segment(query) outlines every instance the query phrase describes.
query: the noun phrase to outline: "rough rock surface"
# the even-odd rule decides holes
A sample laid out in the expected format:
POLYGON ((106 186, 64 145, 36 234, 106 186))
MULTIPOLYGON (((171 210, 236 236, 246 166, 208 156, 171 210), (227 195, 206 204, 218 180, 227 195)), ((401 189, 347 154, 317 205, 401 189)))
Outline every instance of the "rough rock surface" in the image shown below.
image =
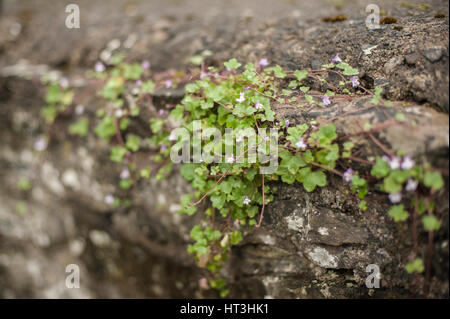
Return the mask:
MULTIPOLYGON (((206 49, 215 52, 208 62, 218 64, 232 56, 247 62, 263 57, 291 69, 321 65, 337 53, 361 70, 360 75, 365 86, 383 85, 389 99, 404 101, 389 109, 376 108, 347 114, 366 105, 364 99, 308 112, 276 105, 277 116, 298 123, 313 118, 325 121, 333 120, 336 115, 347 113, 339 129, 348 134, 357 129, 357 121, 387 122, 401 109, 408 120, 417 120, 417 128, 392 126, 378 136, 391 147, 406 149, 418 159, 448 170, 448 65, 448 18, 434 19, 435 12, 449 13, 447 1, 430 1, 430 11, 401 7, 400 2, 380 1, 380 8, 398 19, 403 28, 386 25, 379 31, 367 31, 364 24, 366 15, 363 1, 283 2, 266 1, 266 6, 251 0, 245 8, 237 1, 221 1, 207 7, 202 0, 190 2, 120 1, 79 1, 82 12, 82 29, 70 31, 64 27, 64 5, 61 1, 47 0, 40 4, 5 1, 0 22, 0 229, 0 297, 88 298, 95 297, 213 297, 215 292, 199 288, 198 280, 204 275, 186 252, 190 229, 196 221, 176 214, 180 196, 189 191, 189 186, 175 173, 167 181, 142 183, 134 193, 133 204, 129 209, 111 210, 104 202, 104 197, 115 189, 120 168, 109 161, 106 145, 91 136, 85 139, 71 137, 65 132, 71 116, 60 118, 50 133, 51 141, 47 153, 35 154, 32 144, 43 131, 38 109, 42 104, 43 89, 34 76, 51 69, 62 72, 87 92, 78 102, 86 105, 86 112, 92 117, 98 102, 88 84, 78 81, 82 72, 93 65, 104 48, 115 38, 133 45, 128 51, 135 59, 150 59, 153 71, 187 68, 189 57, 206 49), (67 264, 78 264, 81 269, 81 289, 65 289, 65 269, 67 264), (320 21, 321 17, 339 13, 335 6, 341 6, 349 20, 331 24, 320 21), (18 191, 17 182, 20 177, 29 177, 33 186, 30 192, 18 191), (17 213, 18 202, 27 202, 27 213, 17 213)), ((247 234, 223 274, 231 281, 231 297, 318 298, 410 297, 413 278, 403 271, 412 247, 410 227, 406 224, 395 224, 386 216, 387 200, 372 201, 367 212, 360 212, 356 201, 343 195, 345 187, 339 178, 330 178, 327 187, 307 194, 300 185, 279 184, 274 203, 268 206, 262 228, 247 234), (365 285, 367 264, 378 264, 382 274, 381 289, 368 289, 365 285)), ((430 297, 448 297, 448 181, 437 206, 444 223, 435 240, 430 297)), ((370 156, 380 151, 374 144, 368 142, 363 151, 370 156)), ((420 234, 424 243, 427 234, 420 234)))

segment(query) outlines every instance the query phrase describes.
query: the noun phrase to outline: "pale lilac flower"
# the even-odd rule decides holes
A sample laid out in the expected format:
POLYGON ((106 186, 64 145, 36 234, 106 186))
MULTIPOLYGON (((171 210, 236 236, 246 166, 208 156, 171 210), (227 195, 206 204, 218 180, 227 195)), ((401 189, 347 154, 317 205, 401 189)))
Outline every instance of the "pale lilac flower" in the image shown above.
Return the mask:
POLYGON ((394 170, 400 168, 401 160, 399 157, 395 156, 393 156, 388 162, 389 165, 392 170, 394 170))
POLYGON ((304 138, 300 138, 296 144, 294 145, 298 148, 303 150, 306 149, 307 145, 304 141, 304 138))
POLYGON ((166 144, 164 143, 163 143, 160 148, 161 153, 162 152, 166 150, 167 148, 166 144))
POLYGON ((201 70, 200 79, 202 79, 208 76, 209 74, 202 71, 201 70))
POLYGON ((246 100, 244 95, 246 94, 243 92, 241 92, 240 95, 241 96, 237 99, 235 100, 239 103, 242 103, 246 100))
POLYGON ((268 60, 265 58, 261 58, 258 63, 259 66, 264 67, 268 66, 269 64, 268 60))
POLYGON ((98 73, 104 72, 106 68, 104 64, 102 62, 98 61, 95 65, 95 71, 98 73))
POLYGON ((134 87, 133 89, 132 87, 131 93, 134 95, 138 95, 140 93, 140 89, 138 87, 134 87))
POLYGON ((258 109, 262 109, 263 107, 263 106, 258 100, 255 105, 255 108, 258 109))
POLYGON ((269 136, 264 136, 263 139, 265 142, 269 141, 269 136))
POLYGON ((342 62, 341 57, 340 59, 339 54, 336 54, 331 60, 331 62, 336 63, 342 62))
POLYGON ((159 115, 162 116, 164 116, 165 112, 163 109, 160 109, 159 111, 159 115))
POLYGON ((142 82, 143 84, 142 80, 137 80, 136 83, 137 86, 142 86, 142 82))
POLYGON ((407 183, 405 187, 405 190, 409 192, 412 192, 416 190, 418 186, 418 181, 415 180, 411 178, 410 177, 407 181, 407 183))
POLYGON ((251 201, 249 197, 247 196, 245 196, 243 202, 244 205, 246 205, 250 204, 251 201))
POLYGON ((226 158, 227 163, 234 163, 235 159, 233 155, 229 156, 231 157, 226 158))
POLYGON ((390 158, 386 155, 383 155, 382 158, 382 160, 388 163, 390 162, 390 158))
POLYGON ((114 203, 115 199, 113 195, 109 194, 107 195, 106 195, 104 199, 104 203, 108 205, 112 205, 114 203))
POLYGON ((83 105, 82 104, 78 104, 80 105, 77 105, 75 109, 75 113, 78 115, 82 115, 83 114, 85 109, 83 105))
POLYGON ((321 99, 324 106, 326 106, 330 104, 331 104, 331 102, 328 96, 322 96, 321 99))
POLYGON ((170 80, 167 80, 163 83, 165 83, 165 87, 168 88, 170 88, 171 87, 173 83, 172 80, 168 79, 170 80))
POLYGON ((69 82, 67 78, 64 77, 60 79, 59 84, 61 87, 65 89, 66 88, 69 86, 69 82))
POLYGON ((118 117, 122 117, 124 113, 125 112, 121 109, 117 109, 115 112, 115 116, 118 117))
POLYGON ((411 169, 415 166, 415 162, 411 157, 407 155, 408 156, 404 156, 403 159, 401 166, 401 167, 403 170, 407 170, 411 169))
POLYGON ((123 179, 128 179, 130 176, 130 170, 129 172, 128 168, 125 168, 120 174, 120 178, 123 179))
POLYGON ((389 194, 389 200, 394 204, 399 203, 402 199, 402 195, 399 191, 398 193, 393 193, 389 194))
POLYGON ((150 67, 150 64, 148 60, 144 60, 141 64, 142 68, 147 69, 151 68, 150 67))
POLYGON ((343 175, 343 178, 345 182, 351 182, 354 176, 354 171, 350 168, 346 170, 343 175))
POLYGON ((37 151, 44 151, 47 147, 47 141, 44 137, 40 137, 35 141, 34 145, 34 149, 37 151))
POLYGON ((236 139, 236 143, 241 143, 243 141, 243 137, 241 137, 243 136, 239 137, 236 139))
POLYGON ((354 77, 354 76, 350 78, 351 84, 352 82, 352 87, 356 88, 357 87, 361 84, 360 83, 358 77, 354 77))
POLYGON ((285 120, 285 127, 288 128, 290 123, 290 121, 289 120, 285 120))

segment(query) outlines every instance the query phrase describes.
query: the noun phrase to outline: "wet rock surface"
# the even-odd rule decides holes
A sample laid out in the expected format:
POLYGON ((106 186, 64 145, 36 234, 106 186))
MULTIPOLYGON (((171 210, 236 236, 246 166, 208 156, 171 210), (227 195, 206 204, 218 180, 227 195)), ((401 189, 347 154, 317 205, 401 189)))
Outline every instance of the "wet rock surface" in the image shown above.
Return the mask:
MULTIPOLYGON (((136 60, 150 59, 153 71, 188 68, 189 57, 206 49, 213 52, 207 63, 218 64, 232 57, 254 62, 263 57, 290 69, 321 66, 337 53, 361 71, 360 77, 365 87, 383 86, 387 98, 398 101, 393 108, 375 108, 354 112, 367 106, 365 99, 333 105, 328 109, 301 110, 274 104, 278 120, 288 118, 294 125, 313 119, 328 121, 344 114, 339 130, 348 134, 360 129, 357 122, 370 120, 373 125, 390 121, 398 111, 417 123, 416 128, 393 126, 377 136, 393 149, 401 148, 420 160, 448 170, 448 17, 435 19, 435 12, 448 12, 447 1, 430 1, 430 10, 411 9, 390 1, 380 1, 381 9, 398 18, 397 25, 383 25, 380 30, 368 31, 365 26, 365 3, 357 1, 300 2, 250 1, 245 6, 237 1, 222 1, 210 6, 199 0, 191 2, 126 1, 79 1, 83 27, 77 31, 64 28, 64 5, 61 1, 47 0, 40 4, 5 1, 0 19, 0 238, 0 297, 85 298, 149 297, 154 298, 216 297, 215 292, 202 289, 197 281, 205 275, 186 252, 190 230, 196 220, 175 214, 181 196, 191 189, 176 172, 166 181, 141 183, 133 194, 133 205, 128 209, 113 210, 104 202, 105 196, 113 192, 121 169, 109 161, 107 145, 91 136, 85 139, 68 136, 66 128, 73 115, 60 118, 52 129, 48 151, 37 155, 32 146, 43 131, 38 112, 43 102, 43 88, 34 77, 50 70, 62 72, 82 90, 89 90, 89 84, 79 80, 82 73, 92 67, 104 50, 116 38, 136 60), (81 270, 81 289, 68 289, 64 286, 67 264, 78 264, 81 270), (33 187, 28 193, 17 189, 17 179, 24 176, 31 180, 33 187), (331 24, 321 21, 321 17, 344 13, 348 20, 331 24), (17 206, 22 202, 28 203, 26 213, 20 213, 17 206)), ((387 216, 388 200, 370 201, 367 213, 359 210, 357 200, 345 195, 345 185, 336 177, 330 177, 327 187, 308 194, 300 185, 278 184, 274 202, 267 207, 263 227, 246 235, 223 274, 231 284, 231 298, 395 298, 410 297, 414 278, 403 271, 412 249, 411 231, 407 224, 395 224, 387 216), (382 274, 381 289, 368 289, 365 284, 368 264, 378 264, 382 274)), ((448 297, 448 183, 436 206, 444 224, 435 239, 430 297, 448 297)), ((86 115, 93 117, 99 102, 94 94, 86 94, 79 102, 86 106, 86 115)), ((182 92, 163 91, 158 94, 159 99, 180 99, 182 92)), ((369 143, 362 148, 365 155, 377 155, 381 150, 369 143)), ((420 235, 424 244, 427 235, 420 235)))

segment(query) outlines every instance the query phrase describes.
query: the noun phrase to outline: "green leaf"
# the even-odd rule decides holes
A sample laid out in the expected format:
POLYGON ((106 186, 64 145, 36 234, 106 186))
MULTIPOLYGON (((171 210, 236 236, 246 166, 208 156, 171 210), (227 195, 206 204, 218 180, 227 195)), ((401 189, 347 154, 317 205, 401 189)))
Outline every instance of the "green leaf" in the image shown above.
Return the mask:
POLYGON ((300 82, 305 79, 306 79, 308 75, 308 71, 307 70, 303 70, 301 71, 297 70, 294 72, 294 76, 298 79, 297 80, 300 82))
MULTIPOLYGON (((180 202, 181 208, 180 212, 188 215, 191 216, 195 214, 197 210, 197 207, 195 206, 191 206, 192 204, 192 196, 189 194, 187 194, 182 197, 180 202)), ((197 224, 194 228, 198 230, 199 228, 201 231, 201 227, 198 225, 197 224)), ((191 232, 191 237, 192 235, 192 230, 191 232)))
POLYGON ((27 191, 31 189, 31 183, 29 179, 27 178, 20 178, 19 182, 18 183, 18 188, 23 191, 27 191))
POLYGON ((115 133, 115 127, 113 118, 109 116, 106 116, 98 123, 94 131, 97 136, 108 141, 115 133))
POLYGON ((405 221, 408 217, 409 216, 407 211, 404 210, 404 205, 402 204, 398 205, 396 205, 391 208, 388 212, 388 215, 393 218, 395 222, 405 221))
POLYGON ((68 129, 70 134, 75 135, 81 136, 82 137, 86 136, 89 130, 89 120, 86 118, 82 118, 75 123, 71 124, 68 129))
POLYGON ((382 159, 381 157, 377 157, 376 162, 376 164, 372 167, 371 174, 373 176, 380 179, 388 175, 390 171, 390 168, 387 162, 382 159))
POLYGON ((243 237, 242 238, 242 233, 239 231, 233 231, 231 234, 231 243, 232 245, 236 245, 240 242, 242 241, 243 237))
POLYGON ((233 58, 228 61, 224 63, 225 67, 229 69, 235 69, 239 68, 242 64, 238 62, 235 58, 233 58))
POLYGON ((155 83, 153 81, 149 80, 142 83, 141 89, 141 93, 146 94, 153 94, 154 92, 155 87, 155 83))
POLYGON ((125 190, 130 188, 132 184, 132 183, 131 179, 127 178, 128 179, 121 179, 119 185, 121 189, 125 189, 125 190))
POLYGON ((405 267, 406 271, 409 273, 417 272, 418 273, 422 273, 424 270, 425 269, 423 261, 421 258, 417 258, 413 261, 408 263, 405 267))
POLYGON ((306 191, 311 192, 318 186, 322 187, 326 185, 326 176, 323 171, 319 170, 313 172, 310 167, 305 167, 307 168, 302 168, 299 172, 297 180, 302 183, 306 191))
POLYGON ((424 185, 428 187, 430 187, 434 190, 438 190, 442 188, 444 185, 444 181, 441 174, 439 172, 435 172, 427 171, 426 173, 425 171, 424 181, 424 185))
POLYGON ((212 195, 210 198, 211 201, 213 206, 214 207, 218 209, 222 209, 224 207, 225 201, 226 200, 225 195, 212 195))
POLYGON ((422 220, 425 230, 430 231, 435 231, 440 229, 441 225, 441 223, 435 216, 431 215, 427 215, 423 217, 422 220))
POLYGON ((126 146, 130 151, 135 152, 139 150, 140 142, 141 141, 139 137, 133 134, 129 134, 127 137, 126 144, 126 146))
POLYGON ((150 125, 151 131, 155 134, 159 133, 162 129, 163 126, 165 122, 163 119, 155 118, 151 118, 150 121, 150 125))
POLYGON ((286 73, 282 70, 281 66, 277 65, 272 68, 274 73, 274 76, 278 78, 284 78, 286 77, 286 73))
POLYGON ((119 146, 115 146, 111 148, 110 159, 115 162, 120 163, 123 161, 123 158, 127 152, 127 150, 125 147, 119 146))

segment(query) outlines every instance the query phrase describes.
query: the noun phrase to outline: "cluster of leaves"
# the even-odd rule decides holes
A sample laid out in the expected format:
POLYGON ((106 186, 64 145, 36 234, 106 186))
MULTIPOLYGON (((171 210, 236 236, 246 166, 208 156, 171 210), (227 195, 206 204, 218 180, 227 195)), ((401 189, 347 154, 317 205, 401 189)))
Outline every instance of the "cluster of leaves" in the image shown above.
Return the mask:
MULTIPOLYGON (((98 120, 93 133, 111 144, 110 160, 124 166, 118 183, 121 189, 130 189, 141 179, 148 179, 153 175, 157 180, 166 177, 172 170, 173 164, 169 157, 171 148, 193 137, 189 154, 193 154, 194 145, 199 145, 203 151, 201 158, 190 157, 190 162, 181 165, 180 172, 196 191, 182 197, 180 213, 191 216, 199 212, 198 206, 208 198, 210 207, 203 209, 204 217, 202 224, 194 226, 190 234, 194 242, 187 248, 200 265, 214 274, 209 285, 220 290, 223 297, 228 293, 225 282, 217 274, 229 258, 231 248, 243 239, 242 231, 260 225, 265 206, 273 200, 273 187, 267 182, 280 180, 285 183, 300 182, 308 193, 326 185, 328 173, 341 175, 348 184, 351 192, 360 199, 360 209, 367 210, 366 197, 372 184, 378 184, 381 191, 397 196, 412 180, 432 193, 442 188, 444 184, 440 173, 417 165, 403 169, 390 165, 389 160, 377 158, 369 173, 377 182, 369 184, 366 172, 354 172, 351 168, 342 174, 337 168, 338 161, 352 163, 354 142, 339 143, 335 124, 318 125, 315 121, 291 126, 288 120, 277 122, 271 106, 274 102, 299 106, 315 105, 324 107, 344 95, 367 94, 368 90, 358 90, 359 83, 355 77, 360 72, 344 62, 326 64, 321 70, 298 70, 288 73, 280 67, 249 63, 244 66, 235 59, 224 62, 224 70, 213 67, 204 68, 204 59, 211 52, 206 52, 192 58, 192 64, 201 65, 201 72, 192 76, 197 80, 184 83, 182 79, 166 79, 152 80, 150 71, 141 64, 124 62, 122 58, 112 59, 109 69, 92 73, 104 85, 98 93, 107 103, 96 111, 98 120), (246 129, 257 131, 256 144, 259 152, 270 156, 274 147, 265 132, 270 128, 276 128, 280 132, 275 138, 279 165, 273 173, 263 175, 259 172, 268 162, 248 155, 254 146, 245 136, 246 129), (157 111, 152 102, 152 95, 156 90, 174 82, 184 84, 186 94, 179 104, 157 111), (131 121, 140 114, 143 105, 152 113, 149 122, 150 137, 141 137, 130 132, 131 121), (330 84, 324 96, 311 93, 310 81, 327 82, 322 76, 328 72, 337 73, 342 79, 337 86, 330 84), (223 137, 228 128, 238 132, 231 141, 224 139, 215 140, 213 135, 197 135, 193 122, 200 121, 204 133, 211 128, 219 129, 223 137), (136 155, 142 152, 151 153, 150 162, 144 166, 136 161, 136 155), (183 127, 191 134, 187 137, 174 136, 172 129, 183 127), (237 156, 223 157, 223 151, 230 147, 237 156), (219 156, 222 160, 213 162, 203 157, 219 156)), ((392 207, 388 213, 396 222, 405 221, 413 209, 420 216, 428 212, 422 219, 425 230, 432 231, 439 229, 441 222, 432 214, 434 203, 427 197, 418 197, 417 186, 411 194, 412 201, 408 207, 400 203, 392 207)), ((72 102, 73 92, 64 90, 56 84, 51 84, 46 97, 47 106, 41 110, 47 123, 53 123, 58 111, 64 111, 72 102)), ((84 136, 88 133, 89 121, 83 118, 69 127, 69 133, 84 136)), ((407 272, 423 272, 423 262, 418 258, 407 265, 407 272)), ((381 101, 381 89, 376 88, 372 96, 372 103, 377 104, 381 101)), ((129 200, 114 199, 113 206, 130 205, 129 200)))

